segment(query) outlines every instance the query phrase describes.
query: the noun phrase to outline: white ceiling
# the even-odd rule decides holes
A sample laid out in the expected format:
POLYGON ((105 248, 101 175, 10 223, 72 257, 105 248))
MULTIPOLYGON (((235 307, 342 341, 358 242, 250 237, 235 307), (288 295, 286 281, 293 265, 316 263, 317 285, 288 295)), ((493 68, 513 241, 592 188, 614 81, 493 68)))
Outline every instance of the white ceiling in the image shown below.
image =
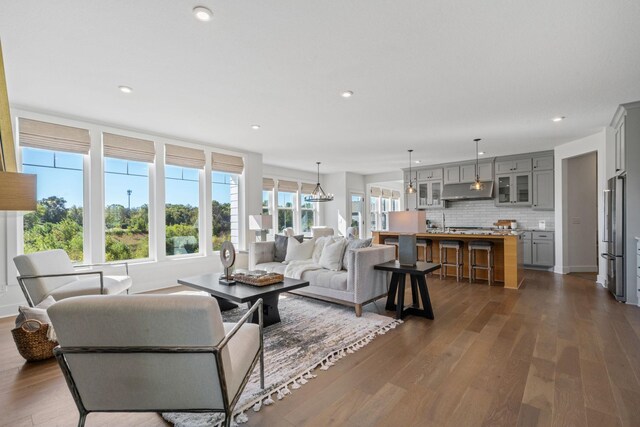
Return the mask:
POLYGON ((382 172, 408 166, 406 149, 415 148, 414 158, 430 164, 474 157, 473 137, 484 138, 481 147, 489 156, 545 149, 590 134, 608 124, 618 104, 640 99, 640 2, 631 0, 447 1, 334 0, 190 1, 163 0, 57 1, 3 1, 0 16, 0 37, 3 43, 10 99, 14 106, 46 111, 263 153, 265 163, 314 171, 316 159, 324 162, 323 171, 382 172), (190 10, 200 3, 210 8, 216 16, 207 24, 195 20, 190 10), (116 87, 130 85, 135 92, 125 96, 116 87), (344 89, 356 92, 350 100, 339 96, 344 89), (552 116, 568 116, 562 123, 552 123, 552 116), (263 127, 258 132, 249 128, 255 122, 263 127))

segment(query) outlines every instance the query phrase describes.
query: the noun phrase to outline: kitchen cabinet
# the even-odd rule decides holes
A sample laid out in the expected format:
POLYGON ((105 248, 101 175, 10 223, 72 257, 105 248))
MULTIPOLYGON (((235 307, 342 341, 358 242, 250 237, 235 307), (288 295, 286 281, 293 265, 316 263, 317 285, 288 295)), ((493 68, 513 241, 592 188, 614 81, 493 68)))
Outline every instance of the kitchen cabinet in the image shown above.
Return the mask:
POLYGON ((543 155, 545 156, 534 157, 532 158, 533 167, 532 167, 534 171, 541 170, 554 170, 554 159, 553 155, 543 155))
POLYGON ((431 208, 439 208, 443 207, 443 200, 441 199, 443 183, 443 180, 431 180, 418 183, 418 208, 422 208, 426 209, 431 208))
POLYGON ((497 206, 530 206, 532 203, 532 175, 530 171, 526 173, 513 173, 496 175, 497 189, 497 195, 495 202, 497 206))
POLYGON ((437 168, 433 169, 417 170, 417 180, 421 181, 435 179, 442 179, 443 175, 443 169, 441 168, 437 168))
POLYGON ((496 161, 495 166, 496 174, 501 174, 513 172, 530 172, 532 169, 532 161, 531 156, 527 158, 515 159, 496 161))
MULTIPOLYGON (((461 164, 459 165, 454 165, 444 168, 444 184, 467 183, 472 183, 476 178, 476 164, 461 164)), ((483 162, 485 163, 479 163, 478 167, 479 171, 479 177, 481 181, 493 181, 493 163, 483 162)))
POLYGON ((625 131, 626 115, 623 114, 615 125, 614 129, 615 145, 615 152, 614 156, 615 162, 615 171, 616 175, 620 174, 626 171, 626 148, 625 131))
POLYGON ((493 181, 494 177, 493 172, 493 164, 494 163, 491 162, 487 163, 479 163, 478 168, 479 166, 479 177, 481 181, 493 181))
POLYGON ((452 184, 459 183, 460 181, 460 168, 457 164, 456 166, 452 166, 444 168, 444 184, 452 184))
POLYGON ((522 236, 523 244, 523 264, 528 265, 532 265, 532 245, 531 232, 524 232, 522 236))
POLYGON ((531 264, 536 266, 551 267, 554 265, 554 244, 553 240, 535 239, 532 242, 532 262, 531 264))
POLYGON ((534 170, 532 177, 533 181, 532 185, 533 199, 532 207, 536 210, 554 210, 554 170, 534 170))
POLYGON ((476 169, 475 164, 470 164, 472 165, 461 165, 460 168, 460 182, 463 183, 470 183, 476 180, 476 169))

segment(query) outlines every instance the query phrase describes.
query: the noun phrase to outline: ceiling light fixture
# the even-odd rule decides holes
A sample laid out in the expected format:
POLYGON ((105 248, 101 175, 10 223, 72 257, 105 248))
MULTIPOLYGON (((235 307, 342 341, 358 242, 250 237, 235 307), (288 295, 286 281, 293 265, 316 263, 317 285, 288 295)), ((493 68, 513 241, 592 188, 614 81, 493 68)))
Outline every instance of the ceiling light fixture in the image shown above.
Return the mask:
POLYGON ((406 189, 406 193, 410 194, 414 194, 416 192, 416 188, 413 186, 412 173, 412 164, 411 157, 413 150, 414 149, 410 149, 408 150, 409 154, 409 184, 406 189))
POLYGON ((133 92, 131 91, 133 91, 131 87, 121 85, 120 87, 119 85, 119 89, 122 93, 129 94, 133 92))
POLYGON ((344 98, 349 98, 353 96, 354 94, 354 92, 352 91, 345 91, 341 93, 341 96, 344 98))
POLYGON ((256 130, 260 129, 262 127, 259 125, 255 124, 251 126, 251 129, 256 130))
POLYGON ((193 13, 196 18, 197 19, 203 22, 207 22, 211 20, 212 16, 212 14, 211 10, 203 6, 198 6, 193 9, 193 13))
POLYGON ((304 198, 305 202, 328 202, 334 200, 334 195, 325 192, 322 188, 320 182, 320 176, 319 169, 321 162, 316 162, 317 166, 317 184, 312 193, 304 198))
POLYGON ((559 116, 554 118, 551 120, 554 122, 559 122, 565 119, 567 117, 563 116, 559 116))
POLYGON ((483 155, 486 153, 484 151, 480 151, 479 153, 478 151, 478 155, 483 155))
POLYGON ((476 176, 475 181, 471 184, 470 188, 471 190, 480 191, 484 189, 485 187, 484 183, 481 182, 479 176, 479 161, 478 156, 480 153, 478 150, 478 144, 481 139, 477 138, 475 139, 474 139, 476 146, 476 176))
POLYGON ((417 164, 419 164, 423 162, 421 160, 417 160, 413 162, 417 164))

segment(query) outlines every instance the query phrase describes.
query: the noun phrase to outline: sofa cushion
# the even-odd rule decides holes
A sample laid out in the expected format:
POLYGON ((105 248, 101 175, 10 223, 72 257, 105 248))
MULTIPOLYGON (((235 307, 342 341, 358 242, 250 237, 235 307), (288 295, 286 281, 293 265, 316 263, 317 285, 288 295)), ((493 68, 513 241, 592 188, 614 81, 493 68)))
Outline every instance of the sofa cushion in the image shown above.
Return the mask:
POLYGON ((285 262, 294 261, 310 260, 313 254, 315 241, 312 239, 306 241, 300 242, 295 239, 288 239, 287 248, 287 252, 285 258, 285 262))
POLYGON ((370 247, 372 244, 372 238, 364 239, 359 239, 351 238, 348 239, 342 262, 342 267, 344 270, 348 270, 348 253, 353 250, 363 248, 370 247))
POLYGON ((347 290, 347 285, 348 273, 345 271, 333 271, 325 269, 315 270, 307 271, 302 274, 302 279, 308 281, 311 286, 316 286, 330 289, 341 290, 347 290))
POLYGON ((341 239, 334 241, 327 241, 324 247, 319 261, 319 265, 324 268, 331 270, 337 271, 342 269, 342 261, 346 244, 346 240, 341 238, 341 239))
POLYGON ((272 272, 276 273, 283 274, 287 266, 284 264, 277 262, 270 262, 266 263, 256 264, 255 269, 258 270, 263 270, 268 272, 272 272))
MULTIPOLYGON (((274 261, 279 262, 283 262, 286 258, 287 246, 289 237, 277 234, 273 237, 275 237, 275 248, 274 261)), ((292 236, 302 244, 303 239, 303 235, 292 236)))
POLYGON ((320 260, 320 259, 324 246, 328 240, 332 240, 332 236, 324 236, 322 237, 314 238, 315 241, 313 254, 312 255, 312 259, 314 263, 318 264, 320 260))
MULTIPOLYGON (((57 301, 74 296, 89 295, 100 295, 100 280, 98 274, 97 276, 78 280, 58 288, 49 294, 57 301)), ((131 287, 132 282, 130 276, 103 276, 104 292, 105 295, 113 295, 122 293, 131 287)))

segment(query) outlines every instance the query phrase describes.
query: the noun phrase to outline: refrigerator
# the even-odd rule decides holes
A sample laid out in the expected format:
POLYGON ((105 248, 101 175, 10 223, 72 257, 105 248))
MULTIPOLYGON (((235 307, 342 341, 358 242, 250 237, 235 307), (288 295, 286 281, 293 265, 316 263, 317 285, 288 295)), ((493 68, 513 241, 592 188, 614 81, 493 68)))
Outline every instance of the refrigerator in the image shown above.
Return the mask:
POLYGON ((605 220, 603 241, 607 244, 607 252, 600 255, 607 260, 607 286, 610 291, 618 301, 625 302, 626 298, 625 271, 626 266, 625 261, 625 203, 624 199, 625 191, 625 176, 621 175, 608 180, 608 187, 604 192, 605 220))

